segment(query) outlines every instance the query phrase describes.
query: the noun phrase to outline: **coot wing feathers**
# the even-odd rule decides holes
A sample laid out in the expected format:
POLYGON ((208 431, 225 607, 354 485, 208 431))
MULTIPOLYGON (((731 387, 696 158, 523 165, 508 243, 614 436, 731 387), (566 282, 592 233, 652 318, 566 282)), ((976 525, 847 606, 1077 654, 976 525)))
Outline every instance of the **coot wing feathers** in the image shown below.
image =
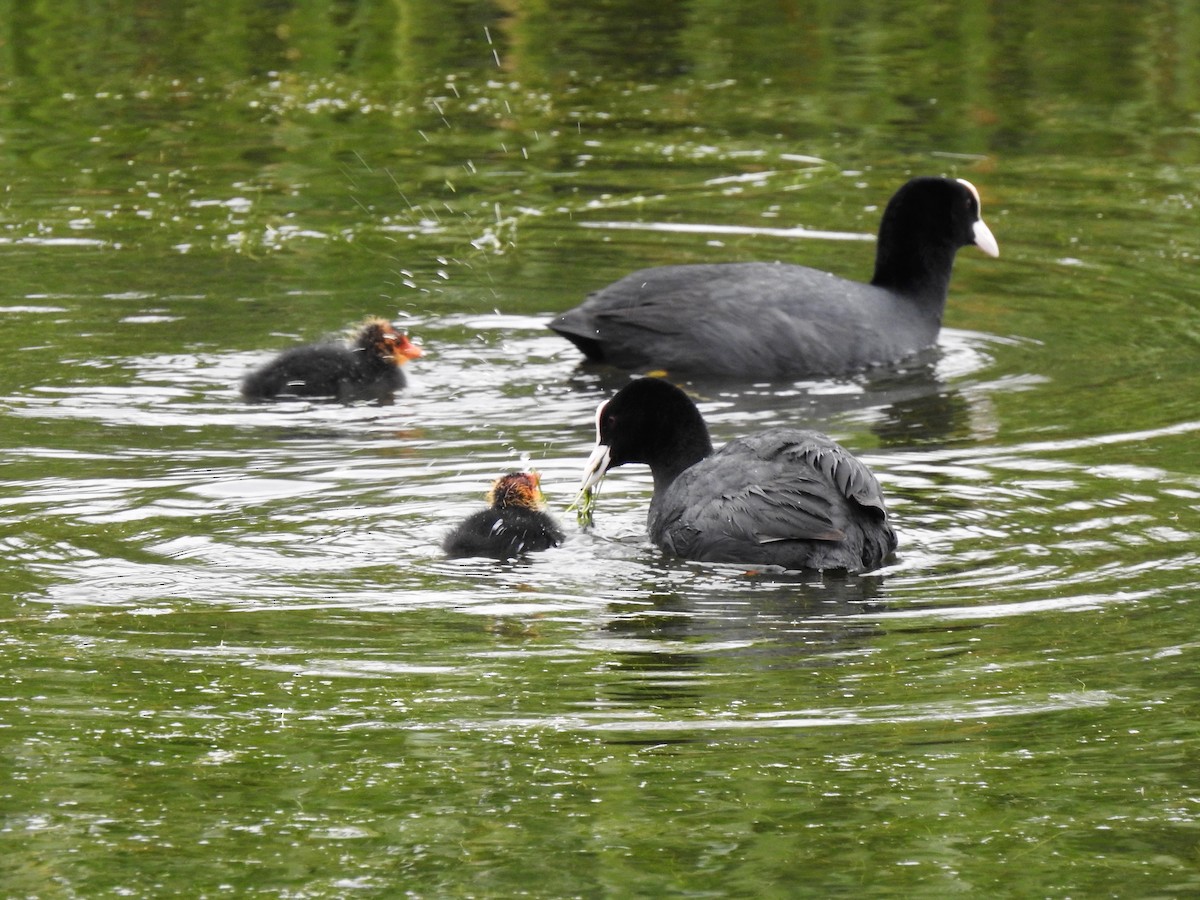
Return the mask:
MULTIPOLYGON (((881 489, 873 474, 864 463, 830 438, 815 432, 807 432, 803 442, 780 447, 780 453, 786 453, 792 461, 806 465, 830 479, 842 497, 853 501, 862 507, 876 509, 881 517, 886 517, 886 508, 881 489)), ((750 444, 762 440, 762 434, 745 439, 750 444)))
POLYGON ((651 507, 650 537, 665 550, 685 558, 772 563, 794 567, 875 567, 895 546, 894 535, 886 524, 886 510, 879 485, 866 466, 831 440, 817 433, 792 429, 776 429, 730 442, 720 451, 685 471, 651 507), (872 546, 864 557, 864 527, 884 524, 888 536, 881 548, 872 546))

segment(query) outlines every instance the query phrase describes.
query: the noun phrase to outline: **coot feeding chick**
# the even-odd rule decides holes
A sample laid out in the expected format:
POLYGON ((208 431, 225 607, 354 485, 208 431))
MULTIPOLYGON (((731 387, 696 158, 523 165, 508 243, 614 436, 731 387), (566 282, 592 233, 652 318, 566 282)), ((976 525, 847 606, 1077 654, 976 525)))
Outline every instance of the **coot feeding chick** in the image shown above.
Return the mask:
POLYGON ((544 550, 562 544, 564 535, 556 522, 542 508, 544 504, 539 475, 535 473, 512 472, 496 479, 488 496, 489 507, 471 515, 448 534, 442 544, 447 554, 457 557, 482 556, 504 560, 516 558, 526 553, 544 550))
POLYGON ((973 244, 992 257, 1000 254, 996 240, 981 218, 979 193, 963 179, 923 177, 910 180, 892 197, 883 214, 878 235, 874 275, 870 283, 857 282, 804 266, 762 262, 665 266, 639 270, 592 294, 581 304, 548 323, 550 328, 575 344, 589 361, 629 370, 744 378, 778 378, 843 374, 900 360, 936 344, 957 249, 973 244))
POLYGON ((868 467, 831 439, 817 432, 781 427, 732 441, 714 453, 705 422, 692 400, 676 386, 656 378, 641 378, 627 385, 597 409, 597 445, 586 465, 581 491, 587 498, 610 468, 629 463, 648 463, 655 485, 648 515, 649 538, 669 555, 696 560, 778 566, 788 569, 834 569, 858 572, 879 568, 898 546, 879 485, 868 467))
POLYGON ((350 346, 332 342, 322 342, 294 348, 283 353, 259 369, 247 375, 242 384, 242 396, 250 402, 295 397, 331 397, 343 402, 374 400, 384 404, 392 402, 394 393, 405 386, 406 380, 399 366, 422 355, 421 349, 387 320, 369 317, 364 323, 350 346))

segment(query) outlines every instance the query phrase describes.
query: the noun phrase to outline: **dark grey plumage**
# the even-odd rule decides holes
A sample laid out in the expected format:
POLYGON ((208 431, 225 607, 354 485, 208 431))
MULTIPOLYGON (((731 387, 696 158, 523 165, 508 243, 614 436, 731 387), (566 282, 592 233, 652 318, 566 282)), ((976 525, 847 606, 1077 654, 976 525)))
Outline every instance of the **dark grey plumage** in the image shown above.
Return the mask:
POLYGON ((955 256, 960 247, 976 244, 991 256, 999 254, 995 239, 980 217, 978 192, 968 182, 939 178, 919 178, 910 180, 891 198, 880 223, 874 276, 869 284, 845 279, 812 268, 779 263, 743 263, 666 266, 639 270, 588 296, 584 302, 550 322, 549 327, 575 344, 588 360, 630 370, 664 369, 667 373, 770 378, 839 374, 894 362, 937 343, 955 256))
POLYGON ((782 427, 739 438, 714 453, 707 429, 694 403, 677 387, 654 377, 634 380, 597 411, 597 445, 584 476, 584 489, 596 486, 607 469, 634 461, 649 464, 655 484, 648 517, 649 537, 668 554, 690 559, 780 566, 789 569, 842 569, 855 572, 879 568, 895 550, 897 541, 878 482, 867 466, 830 438, 812 431, 782 427))
POLYGON ((421 357, 422 351, 386 320, 368 318, 350 346, 328 341, 289 349, 246 376, 242 383, 242 396, 252 402, 292 397, 330 397, 345 403, 370 399, 385 404, 392 402, 395 392, 403 388, 407 382, 400 367, 408 360, 421 357))
POLYGON ((560 545, 565 537, 557 523, 543 510, 539 476, 535 473, 512 472, 496 480, 489 494, 489 507, 474 513, 448 533, 443 541, 443 548, 448 555, 455 557, 488 557, 507 560, 560 545))
POLYGON ((666 490, 654 494, 648 520, 649 537, 666 552, 684 558, 775 565, 790 569, 843 569, 855 571, 875 569, 896 549, 896 539, 879 485, 866 466, 834 441, 819 433, 796 429, 776 429, 735 440, 684 471, 666 490))

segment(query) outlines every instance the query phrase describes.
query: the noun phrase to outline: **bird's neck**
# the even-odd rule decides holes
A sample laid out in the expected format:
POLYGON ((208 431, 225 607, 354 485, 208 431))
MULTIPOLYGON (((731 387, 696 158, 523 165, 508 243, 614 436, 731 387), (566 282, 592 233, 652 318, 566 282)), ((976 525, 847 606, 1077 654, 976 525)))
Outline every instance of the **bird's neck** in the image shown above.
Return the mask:
POLYGON ((875 269, 871 285, 919 299, 923 305, 934 307, 940 311, 946 300, 957 248, 950 243, 923 244, 906 235, 894 235, 887 241, 882 233, 877 249, 875 269))
POLYGON ((713 453, 713 447, 706 428, 699 430, 686 433, 675 440, 657 459, 650 462, 651 470, 656 494, 667 489, 682 473, 713 453))

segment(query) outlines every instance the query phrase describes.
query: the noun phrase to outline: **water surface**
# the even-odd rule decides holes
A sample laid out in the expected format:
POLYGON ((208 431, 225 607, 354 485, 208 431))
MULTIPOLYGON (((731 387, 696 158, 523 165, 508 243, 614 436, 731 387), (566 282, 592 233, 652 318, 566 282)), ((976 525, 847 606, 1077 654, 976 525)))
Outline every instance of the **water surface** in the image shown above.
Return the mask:
POLYGON ((272 7, 119 6, 99 25, 73 7, 0 6, 10 31, 0 54, 2 143, 0 366, 0 637, 0 882, 10 896, 413 896, 1180 895, 1197 890, 1200 502, 1196 177, 1195 15, 1172 7, 1090 2, 1078 14, 898 3, 864 15, 835 4, 692 3, 553 11, 480 3, 272 7), (719 444, 750 429, 804 424, 828 431, 871 464, 891 501, 902 546, 893 565, 864 577, 771 576, 732 566, 665 560, 644 538, 649 474, 629 466, 606 479, 594 531, 579 532, 566 509, 591 445, 593 409, 623 378, 589 369, 543 323, 596 288, 644 264, 785 258, 865 279, 881 207, 910 174, 965 176, 977 184, 1002 257, 960 253, 940 348, 897 369, 840 380, 753 384, 689 382, 719 444), (241 403, 238 378, 280 349, 349 329, 366 314, 397 316, 426 348, 396 406, 241 403), (444 559, 437 544, 502 471, 533 465, 571 538, 564 547, 515 564, 444 559))

